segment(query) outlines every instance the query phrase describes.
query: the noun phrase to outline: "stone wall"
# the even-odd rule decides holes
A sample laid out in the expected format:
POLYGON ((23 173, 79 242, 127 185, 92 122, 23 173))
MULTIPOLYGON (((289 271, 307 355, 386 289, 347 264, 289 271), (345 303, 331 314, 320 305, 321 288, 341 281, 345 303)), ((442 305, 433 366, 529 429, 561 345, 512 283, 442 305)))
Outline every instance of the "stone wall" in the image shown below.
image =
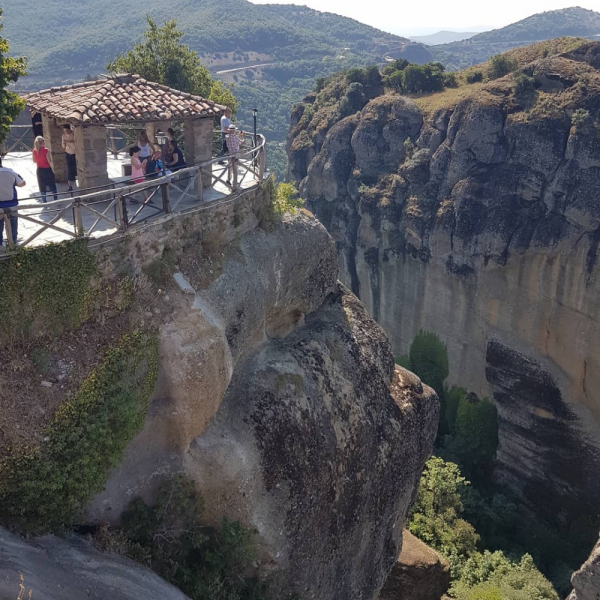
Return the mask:
POLYGON ((253 231, 262 222, 270 218, 271 202, 269 187, 265 182, 251 188, 218 200, 207 203, 182 213, 172 213, 153 220, 142 226, 136 226, 125 234, 109 240, 97 242, 90 242, 90 249, 98 254, 100 270, 103 277, 109 277, 114 273, 122 270, 126 261, 127 268, 133 272, 140 272, 142 268, 156 260, 160 260, 166 247, 179 254, 186 247, 199 244, 208 240, 214 245, 223 246, 235 239, 253 231))

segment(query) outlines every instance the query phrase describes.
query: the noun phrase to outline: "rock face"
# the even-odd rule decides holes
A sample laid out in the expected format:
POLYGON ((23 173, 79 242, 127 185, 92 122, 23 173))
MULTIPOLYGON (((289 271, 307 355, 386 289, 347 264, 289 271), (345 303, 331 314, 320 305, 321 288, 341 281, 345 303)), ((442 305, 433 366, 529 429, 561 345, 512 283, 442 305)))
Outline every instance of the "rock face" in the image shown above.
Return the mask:
POLYGON ((32 589, 32 598, 42 598, 46 600, 105 600, 109 598, 116 600, 142 599, 147 600, 187 600, 185 595, 150 570, 128 559, 112 554, 105 554, 95 549, 81 538, 74 536, 67 539, 48 536, 27 541, 0 527, 0 598, 5 599, 21 598, 19 592, 20 574, 24 576, 25 593, 22 598, 28 598, 28 592, 32 589))
POLYGON ((448 589, 450 584, 450 567, 447 561, 405 529, 403 533, 402 551, 387 580, 379 596, 379 600, 440 600, 448 589))
MULTIPOLYGON (((405 354, 420 328, 436 332, 449 349, 450 383, 457 383, 484 397, 497 393, 497 404, 508 406, 509 391, 520 387, 520 402, 511 401, 512 416, 502 426, 500 460, 513 481, 549 480, 544 494, 527 493, 530 503, 564 507, 560 515, 566 519, 572 515, 570 498, 599 498, 600 482, 587 474, 596 472, 600 450, 600 282, 598 260, 600 237, 600 137, 596 118, 600 109, 600 43, 587 43, 569 53, 539 58, 521 65, 521 70, 537 82, 535 105, 515 95, 511 75, 457 95, 453 90, 413 101, 389 94, 371 101, 358 113, 339 120, 331 106, 312 101, 312 119, 295 122, 290 133, 290 169, 311 209, 325 225, 337 243, 341 280, 357 294, 390 337, 396 355, 405 354), (487 362, 498 355, 487 351, 492 339, 506 347, 502 364, 487 362), (303 159, 314 154, 306 169, 296 159, 294 141, 303 138, 303 159), (581 449, 578 468, 563 472, 575 446, 581 449), (522 355, 534 361, 548 376, 540 386, 538 369, 520 363, 522 355), (542 447, 535 453, 525 451, 533 434, 542 447), (553 404, 547 415, 540 406, 553 404), (549 391, 552 400, 540 398, 549 391)), ((588 516, 599 520, 598 505, 588 516)))
POLYGON ((579 571, 575 572, 572 578, 572 582, 574 589, 567 600, 597 600, 600 596, 600 542, 597 543, 589 558, 579 571))
POLYGON ((594 444, 586 442, 592 434, 564 399, 557 384, 548 370, 529 357, 513 350, 496 340, 488 342, 486 374, 498 409, 499 435, 503 441, 498 452, 499 465, 496 476, 530 505, 537 506, 539 513, 549 519, 560 517, 566 521, 576 515, 593 515, 597 509, 598 499, 597 475, 600 471, 600 456, 594 450, 594 444), (522 477, 523 471, 530 473, 526 480, 522 477), (560 451, 547 452, 554 447, 560 451))
POLYGON ((218 524, 224 514, 255 529, 261 567, 274 598, 331 599, 375 599, 398 554, 402 530, 424 463, 432 449, 439 407, 436 395, 413 375, 397 367, 387 337, 354 296, 336 282, 338 273, 335 246, 327 233, 314 217, 298 214, 268 232, 256 231, 216 253, 222 261, 212 282, 183 251, 180 270, 174 274, 178 285, 163 301, 160 331, 161 375, 143 432, 129 444, 123 461, 88 509, 88 521, 115 523, 132 498, 141 495, 149 500, 166 474, 182 470, 197 483, 204 497, 208 522, 218 524))

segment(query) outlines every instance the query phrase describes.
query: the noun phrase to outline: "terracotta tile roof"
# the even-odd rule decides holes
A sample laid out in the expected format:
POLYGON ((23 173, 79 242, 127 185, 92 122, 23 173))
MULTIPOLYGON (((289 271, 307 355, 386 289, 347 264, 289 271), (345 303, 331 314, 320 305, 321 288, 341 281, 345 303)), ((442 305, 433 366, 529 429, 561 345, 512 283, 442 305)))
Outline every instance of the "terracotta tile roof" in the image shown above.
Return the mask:
POLYGON ((55 87, 26 95, 25 99, 28 107, 52 117, 72 123, 94 124, 134 122, 139 121, 160 121, 193 117, 212 117, 221 115, 225 107, 200 97, 189 94, 143 79, 138 75, 124 74, 105 78, 95 81, 60 87, 55 87))

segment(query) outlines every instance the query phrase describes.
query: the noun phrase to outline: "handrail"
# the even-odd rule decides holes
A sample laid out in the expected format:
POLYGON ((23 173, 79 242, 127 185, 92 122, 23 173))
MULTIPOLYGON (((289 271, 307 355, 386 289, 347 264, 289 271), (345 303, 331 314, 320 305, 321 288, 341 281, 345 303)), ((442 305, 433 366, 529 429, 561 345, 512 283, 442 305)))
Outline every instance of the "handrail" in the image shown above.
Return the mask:
POLYGON ((47 230, 53 230, 69 238, 90 237, 100 223, 109 224, 111 228, 123 232, 134 225, 155 218, 158 214, 175 212, 180 203, 187 197, 202 203, 204 195, 203 175, 210 177, 209 189, 219 182, 231 192, 237 191, 238 185, 242 185, 249 174, 260 183, 264 180, 265 166, 265 136, 258 135, 259 144, 249 149, 240 150, 237 154, 216 158, 185 167, 169 175, 154 177, 143 182, 97 190, 87 194, 78 194, 66 199, 59 199, 40 205, 39 201, 29 203, 21 201, 16 207, 0 208, 0 220, 4 221, 6 238, 9 249, 14 249, 10 218, 15 216, 38 226, 21 245, 25 247, 47 230), (237 158, 233 170, 233 182, 223 180, 227 171, 218 174, 213 170, 213 166, 225 158, 237 158), (73 222, 66 225, 73 227, 73 231, 68 230, 59 220, 69 214, 72 209, 73 222), (84 210, 91 214, 92 225, 85 227, 83 216, 84 210), (127 207, 127 198, 137 208, 131 216, 127 207), (52 218, 46 222, 36 218, 43 214, 52 218), (159 191, 162 202, 158 205, 153 202, 159 191), (188 183, 183 190, 174 183, 188 183), (238 182, 238 170, 243 171, 238 182))
MULTIPOLYGON (((87 198, 90 194, 85 193, 93 190, 104 193, 116 189, 115 186, 121 186, 135 180, 131 178, 118 182, 114 182, 100 186, 80 189, 72 192, 58 192, 56 196, 69 196, 62 201, 70 201, 76 196, 82 198, 87 198)), ((219 161, 234 157, 242 158, 247 154, 265 148, 266 140, 262 134, 255 135, 260 140, 260 144, 255 145, 244 153, 240 152, 235 155, 227 155, 213 158, 210 162, 197 162, 187 166, 184 168, 190 168, 196 166, 207 166, 219 161)), ((19 200, 19 203, 29 200, 38 200, 40 196, 30 196, 19 200)), ((254 138, 254 134, 245 131, 246 138, 254 138)), ((26 127, 30 128, 30 126, 18 125, 11 125, 11 127, 26 127)), ((221 130, 214 130, 213 134, 221 134, 221 130)), ((61 201, 56 199, 55 201, 47 202, 46 205, 61 201)), ((177 172, 179 173, 183 172, 183 169, 177 172)), ((152 181, 156 181, 155 177, 152 181)))

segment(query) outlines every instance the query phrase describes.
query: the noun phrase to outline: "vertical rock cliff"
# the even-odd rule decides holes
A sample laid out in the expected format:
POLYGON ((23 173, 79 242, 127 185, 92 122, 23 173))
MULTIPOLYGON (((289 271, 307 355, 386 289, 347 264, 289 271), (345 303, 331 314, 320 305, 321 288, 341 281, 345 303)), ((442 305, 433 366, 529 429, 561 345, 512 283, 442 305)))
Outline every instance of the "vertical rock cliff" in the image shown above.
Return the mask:
POLYGON ((338 272, 334 244, 324 228, 311 216, 299 214, 265 231, 255 231, 217 250, 218 272, 207 279, 205 267, 192 259, 189 250, 182 249, 174 286, 162 300, 159 333, 161 374, 143 432, 131 442, 120 465, 88 509, 88 522, 116 522, 133 497, 141 495, 149 500, 165 475, 182 470, 197 483, 205 501, 205 515, 209 523, 219 524, 223 514, 255 529, 262 575, 268 580, 272 597, 314 599, 375 599, 399 553, 402 531, 424 464, 432 450, 438 412, 437 397, 412 374, 396 367, 388 338, 349 291, 336 282, 338 272))
POLYGON ((534 81, 535 93, 525 98, 517 92, 513 75, 484 84, 467 85, 413 100, 393 94, 380 95, 349 115, 336 100, 345 94, 339 80, 294 110, 289 141, 289 170, 311 208, 336 240, 342 281, 354 291, 390 337, 396 355, 404 354, 420 328, 436 332, 449 349, 450 380, 484 396, 493 396, 500 412, 500 476, 532 506, 567 522, 585 515, 598 522, 600 431, 600 283, 598 260, 600 233, 600 43, 585 43, 567 53, 552 55, 535 45, 520 56, 519 72, 534 81))

